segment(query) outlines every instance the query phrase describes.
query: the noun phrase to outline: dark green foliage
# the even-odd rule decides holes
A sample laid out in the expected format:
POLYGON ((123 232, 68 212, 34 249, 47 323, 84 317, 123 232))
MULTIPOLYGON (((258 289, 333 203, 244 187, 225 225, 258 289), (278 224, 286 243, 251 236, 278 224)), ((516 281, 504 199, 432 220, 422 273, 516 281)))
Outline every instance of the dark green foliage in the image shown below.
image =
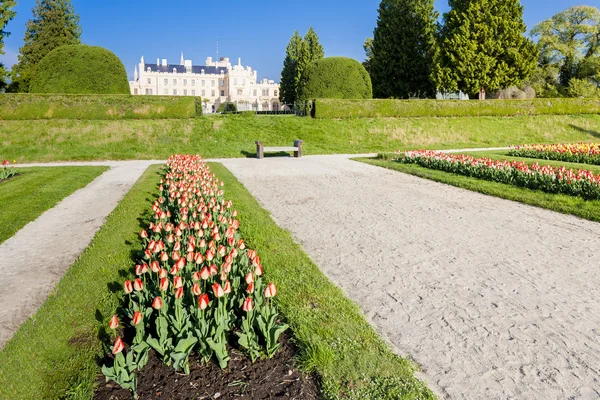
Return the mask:
POLYGON ((440 50, 437 56, 433 76, 438 88, 444 91, 462 91, 469 94, 479 93, 479 99, 485 99, 485 94, 503 87, 518 86, 534 72, 538 54, 532 41, 522 35, 527 31, 523 19, 523 8, 518 0, 449 0, 451 10, 444 15, 444 24, 440 32, 440 50))
POLYGON ((225 102, 220 104, 217 110, 218 113, 236 113, 237 111, 237 106, 235 103, 231 102, 225 102))
POLYGON ((37 94, 5 94, 0 97, 0 120, 71 119, 106 120, 128 119, 193 118, 197 112, 195 98, 191 97, 163 96, 100 95, 59 95, 37 94))
POLYGON ((368 99, 372 98, 372 90, 371 81, 369 75, 362 64, 355 60, 344 57, 328 57, 314 62, 305 69, 303 77, 304 84, 299 93, 299 99, 302 101, 319 98, 352 99, 368 99))
POLYGON ((372 54, 368 70, 372 78, 374 98, 394 98, 431 97, 435 95, 435 86, 432 81, 431 75, 436 46, 435 34, 438 15, 434 8, 434 0, 382 0, 379 7, 379 14, 372 44, 372 54))
POLYGON ((316 118, 336 118, 423 117, 471 117, 494 116, 545 115, 600 114, 600 99, 538 99, 516 100, 457 101, 447 100, 355 100, 317 99, 315 104, 316 110, 315 114, 316 118))
POLYGON ((84 94, 129 94, 130 92, 127 74, 123 65, 119 58, 111 52, 103 48, 84 45, 70 45, 60 47, 52 51, 38 63, 36 74, 31 81, 30 92, 35 93, 84 94))
POLYGON ((28 92, 31 80, 35 74, 37 65, 48 53, 61 46, 81 43, 81 29, 79 25, 79 17, 75 12, 70 0, 36 0, 36 5, 32 11, 34 16, 27 23, 24 44, 20 49, 20 53, 18 57, 19 62, 12 69, 12 83, 9 90, 13 92, 28 92))
POLYGON ((195 116, 197 117, 201 117, 203 114, 203 99, 200 97, 194 97, 195 109, 195 116))
POLYGON ((284 104, 293 104, 298 100, 298 96, 300 89, 304 84, 303 73, 306 67, 314 61, 324 58, 324 50, 318 39, 316 32, 311 27, 303 39, 296 30, 286 49, 286 55, 282 72, 280 86, 280 101, 284 104))
MULTIPOLYGON (((11 34, 5 30, 6 26, 17 14, 13 10, 16 4, 16 0, 4 0, 0 2, 0 55, 4 55, 5 53, 3 49, 4 47, 4 38, 9 36, 11 34)), ((0 90, 5 89, 7 85, 6 80, 6 76, 7 74, 4 65, 0 62, 0 90)))

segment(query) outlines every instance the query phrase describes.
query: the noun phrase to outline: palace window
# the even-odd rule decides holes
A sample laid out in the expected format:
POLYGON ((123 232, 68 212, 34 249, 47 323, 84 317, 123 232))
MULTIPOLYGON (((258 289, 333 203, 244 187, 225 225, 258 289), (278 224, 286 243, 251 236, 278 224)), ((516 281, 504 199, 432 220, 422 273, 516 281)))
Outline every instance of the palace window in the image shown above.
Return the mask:
POLYGON ((238 96, 241 96, 243 94, 243 90, 242 89, 238 89, 237 92, 238 96))
POLYGON ((194 86, 196 85, 196 81, 193 79, 192 78, 191 85, 194 86))
POLYGON ((276 90, 274 90, 274 96, 277 97, 278 95, 278 91, 276 90))
POLYGON ((151 78, 148 78, 147 81, 148 85, 149 84, 153 83, 151 82, 151 78))
POLYGON ((202 90, 201 92, 201 96, 204 97, 205 97, 206 93, 205 95, 205 90, 202 90))
POLYGON ((223 90, 221 90, 220 94, 221 92, 221 96, 225 96, 225 94, 223 90))
POLYGON ((213 80, 211 80, 211 87, 215 87, 215 81, 213 80))
POLYGON ((221 87, 224 87, 225 83, 224 80, 220 80, 222 81, 219 83, 221 83, 221 87))
POLYGON ((196 96, 196 91, 194 90, 192 90, 191 93, 192 96, 196 96))
POLYGON ((184 96, 187 96, 187 90, 184 90, 183 93, 184 96))
POLYGON ((186 86, 187 86, 187 79, 184 79, 183 81, 183 85, 186 86))
POLYGON ((211 97, 215 97, 215 92, 213 89, 211 92, 211 97))
POLYGON ((146 95, 152 95, 152 89, 146 89, 145 92, 146 95))
POLYGON ((176 96, 177 94, 177 89, 174 89, 173 91, 173 95, 176 96))
POLYGON ((164 85, 168 85, 168 79, 164 79, 164 85))
POLYGON ((203 86, 204 88, 205 84, 205 80, 201 80, 201 86, 203 86))
POLYGON ((177 80, 175 79, 173 79, 173 85, 177 85, 177 80))

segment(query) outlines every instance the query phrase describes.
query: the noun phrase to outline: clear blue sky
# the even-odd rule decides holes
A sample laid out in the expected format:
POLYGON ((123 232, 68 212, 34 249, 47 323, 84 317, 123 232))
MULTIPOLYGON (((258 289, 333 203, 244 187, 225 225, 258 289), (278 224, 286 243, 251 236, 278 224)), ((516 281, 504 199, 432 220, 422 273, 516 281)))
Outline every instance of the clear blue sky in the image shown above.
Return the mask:
MULTIPOLYGON (((362 45, 366 37, 371 36, 376 23, 379 0, 305 0, 300 2, 231 0, 225 1, 181 0, 72 0, 75 10, 80 16, 84 43, 106 47, 121 58, 131 78, 134 66, 143 54, 148 62, 155 62, 156 58, 166 58, 171 62, 179 62, 181 50, 187 59, 192 59, 195 64, 203 64, 206 56, 216 56, 216 43, 218 38, 220 56, 226 56, 236 63, 239 56, 243 64, 258 70, 260 77, 279 80, 286 45, 295 29, 303 35, 311 25, 315 28, 325 49, 326 56, 348 56, 362 61, 364 57, 362 45)), ((6 55, 0 56, 0 60, 9 67, 15 63, 19 48, 23 42, 26 21, 30 18, 36 0, 19 0, 16 8, 17 16, 6 28, 12 35, 4 41, 6 55)), ((521 0, 524 7, 524 18, 528 28, 571 6, 583 4, 599 6, 600 0, 521 0)), ((447 0, 436 0, 436 7, 441 14, 448 9, 447 0)))

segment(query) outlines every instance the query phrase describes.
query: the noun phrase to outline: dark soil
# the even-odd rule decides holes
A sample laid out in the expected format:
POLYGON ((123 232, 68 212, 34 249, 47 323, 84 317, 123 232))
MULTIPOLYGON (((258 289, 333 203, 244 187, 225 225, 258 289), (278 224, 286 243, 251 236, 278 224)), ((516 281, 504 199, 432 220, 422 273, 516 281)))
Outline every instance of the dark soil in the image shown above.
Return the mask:
MULTIPOLYGON (((190 376, 179 373, 172 368, 164 365, 153 351, 150 353, 149 362, 142 371, 138 373, 138 394, 140 399, 187 399, 191 400, 234 399, 294 399, 311 400, 320 398, 317 384, 314 377, 305 374, 293 367, 294 348, 289 340, 289 336, 284 334, 279 338, 282 345, 273 358, 252 363, 246 355, 235 349, 229 349, 231 359, 227 369, 221 370, 216 363, 200 364, 194 355, 190 357, 190 376)), ((106 382, 102 375, 98 380, 98 386, 94 396, 94 400, 119 400, 132 398, 131 392, 121 389, 114 381, 106 382)))

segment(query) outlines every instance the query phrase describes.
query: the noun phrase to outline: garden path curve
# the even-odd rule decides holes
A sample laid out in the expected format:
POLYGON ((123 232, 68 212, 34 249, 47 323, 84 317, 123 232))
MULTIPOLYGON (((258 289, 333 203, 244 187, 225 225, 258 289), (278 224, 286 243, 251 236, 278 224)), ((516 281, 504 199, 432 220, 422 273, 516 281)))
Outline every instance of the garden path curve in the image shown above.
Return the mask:
POLYGON ((0 336, 0 350, 26 319, 32 316, 43 303, 64 274, 90 242, 107 217, 146 169, 150 165, 162 161, 127 161, 119 162, 63 163, 18 165, 18 167, 39 166, 66 166, 105 165, 111 168, 98 177, 87 186, 78 190, 25 226, 12 237, 0 244, 0 336))
POLYGON ((598 254, 600 224, 426 180, 335 156, 313 156, 299 159, 283 158, 221 160, 273 216, 277 223, 291 232, 321 269, 357 303, 380 333, 395 346, 398 353, 412 358, 422 366, 423 377, 442 399, 597 399, 600 395, 600 265, 598 254))

